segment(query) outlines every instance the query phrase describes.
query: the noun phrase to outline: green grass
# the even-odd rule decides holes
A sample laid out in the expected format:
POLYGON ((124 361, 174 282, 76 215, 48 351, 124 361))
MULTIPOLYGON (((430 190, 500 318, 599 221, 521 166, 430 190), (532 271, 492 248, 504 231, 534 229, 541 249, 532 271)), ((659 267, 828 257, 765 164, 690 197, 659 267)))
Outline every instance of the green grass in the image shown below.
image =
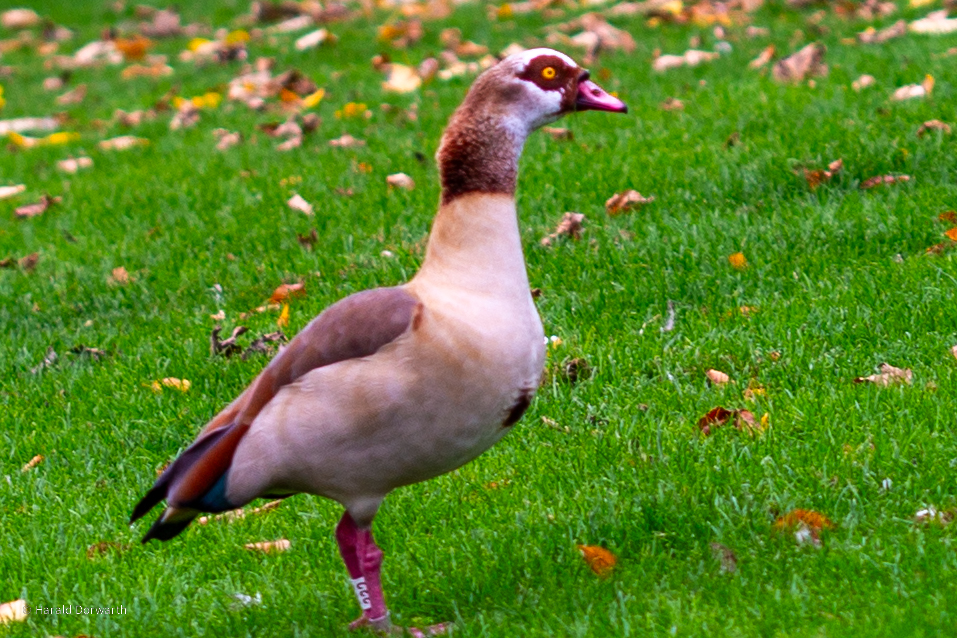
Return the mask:
MULTIPOLYGON (((939 57, 957 38, 909 35, 879 47, 844 44, 867 23, 826 16, 829 74, 813 88, 782 86, 745 66, 768 42, 789 53, 813 36, 808 17, 773 4, 754 17, 772 37, 746 40, 741 24, 728 29, 734 51, 698 68, 651 73, 652 52, 681 53, 695 34, 714 46, 710 28, 617 20, 639 43, 633 55, 610 51, 591 66, 595 77, 632 107, 627 117, 590 113, 568 118, 573 143, 538 134, 526 144, 518 199, 529 271, 547 332, 564 340, 549 353, 553 371, 568 357, 586 357, 593 374, 574 386, 553 375, 513 433, 479 460, 449 475, 393 493, 376 519, 377 538, 384 549, 387 599, 401 624, 454 620, 460 636, 949 636, 957 619, 957 526, 915 526, 913 514, 924 505, 952 508, 955 504, 957 361, 947 352, 957 341, 957 253, 924 255, 948 227, 936 215, 957 205, 957 156, 952 135, 914 136, 921 121, 938 118, 955 125, 954 58, 939 57), (797 507, 821 511, 837 524, 816 550, 772 529, 776 516, 797 507), (771 428, 756 438, 728 427, 703 439, 695 422, 716 404, 769 415, 771 428), (887 389, 852 383, 884 361, 914 370, 913 386, 887 389), (569 209, 587 215, 585 238, 543 249, 539 242, 569 209), (613 575, 599 580, 582 561, 575 544, 602 545, 620 557, 613 575), (609 218, 602 203, 626 187, 657 198, 643 211, 609 218), (840 156, 846 170, 814 192, 792 170, 797 164, 821 167, 840 156), (929 74, 938 80, 930 99, 893 103, 888 94, 929 74), (913 175, 908 183, 861 192, 859 182, 884 172, 913 175), (737 553, 738 571, 724 574, 708 546, 717 541, 737 553), (730 374, 736 384, 711 388, 703 372, 712 366, 730 374), (855 94, 849 84, 863 72, 876 76, 878 85, 855 94), (658 104, 672 95, 685 101, 684 112, 664 112, 658 104), (669 299, 676 307, 675 330, 660 332, 669 299), (754 405, 741 398, 751 382, 767 389, 754 405), (750 267, 736 272, 726 257, 743 250, 750 267)), ((381 50, 412 64, 437 51, 440 28, 453 25, 496 52, 514 40, 528 45, 545 40, 541 16, 488 23, 483 6, 465 5, 447 20, 427 24, 424 41, 404 52, 375 41, 375 29, 389 14, 331 26, 339 44, 306 53, 290 52, 293 35, 251 45, 251 56, 275 55, 277 71, 296 66, 328 90, 320 129, 298 149, 283 154, 254 125, 283 118, 225 102, 190 130, 170 132, 168 113, 129 132, 109 122, 114 109, 146 108, 172 88, 185 97, 225 86, 240 64, 197 68, 175 61, 185 39, 159 42, 177 73, 161 80, 120 81, 120 66, 76 71, 70 83, 90 85, 84 104, 59 108, 42 88, 43 60, 29 50, 4 54, 5 118, 67 111, 81 142, 0 154, 1 183, 27 183, 28 193, 0 205, 0 258, 40 252, 34 273, 0 269, 0 602, 23 597, 33 606, 125 606, 121 616, 40 616, 0 629, 9 636, 339 636, 357 611, 331 536, 339 506, 317 498, 298 496, 268 515, 192 528, 170 544, 137 545, 147 525, 127 526, 129 512, 155 475, 267 362, 209 357, 210 315, 224 309, 227 329, 242 322, 256 334, 275 330, 276 311, 239 319, 284 282, 305 281, 308 295, 292 302, 289 335, 336 299, 370 286, 396 284, 414 274, 439 193, 433 157, 445 120, 465 94, 470 78, 433 83, 414 95, 384 95, 369 59, 381 50), (96 149, 99 139, 128 132, 151 139, 151 146, 117 154, 96 149), (64 200, 37 219, 14 220, 12 209, 47 192, 64 200), (290 538, 292 551, 267 557, 249 553, 243 543, 290 538), (220 154, 210 132, 219 126, 244 132, 245 143, 220 154), (71 177, 56 170, 54 161, 85 152, 96 165, 71 177), (349 100, 370 104, 371 120, 338 120, 332 114, 349 100), (191 380, 191 391, 154 394, 148 384, 167 375, 191 380), (413 192, 388 192, 386 174, 407 171, 418 184, 413 192), (365 149, 331 149, 325 142, 346 132, 369 141, 365 149), (284 206, 295 191, 317 206, 311 219, 284 206), (106 540, 132 547, 89 560, 87 547, 106 540), (111 351, 98 363, 67 353, 79 344, 111 351), (232 594, 260 592, 263 604, 234 610, 232 594), (49 345, 60 354, 60 365, 32 374, 49 345), (295 237, 316 228, 316 250, 303 250, 295 237), (133 282, 111 286, 108 275, 121 265, 133 282), (47 458, 28 473, 19 469, 37 453, 47 458), (394 114, 417 103, 417 122, 394 114)), ((100 0, 25 3, 78 32, 62 49, 69 53, 121 20, 100 0)), ((184 20, 227 27, 247 4, 183 2, 184 20)), ((903 6, 893 19, 923 15, 903 6)))

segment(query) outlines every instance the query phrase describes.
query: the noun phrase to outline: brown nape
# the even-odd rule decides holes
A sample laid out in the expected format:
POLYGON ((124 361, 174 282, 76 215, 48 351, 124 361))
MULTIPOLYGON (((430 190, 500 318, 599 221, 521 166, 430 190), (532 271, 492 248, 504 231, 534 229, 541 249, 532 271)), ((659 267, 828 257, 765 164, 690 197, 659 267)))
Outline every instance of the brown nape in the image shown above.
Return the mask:
POLYGON ((502 110, 506 108, 509 96, 501 94, 501 88, 495 85, 499 80, 494 67, 476 81, 465 100, 453 115, 447 127, 437 154, 442 186, 441 204, 447 204, 462 195, 470 193, 489 193, 514 195, 518 168, 518 159, 524 139, 516 139, 515 134, 507 129, 503 121, 502 110))

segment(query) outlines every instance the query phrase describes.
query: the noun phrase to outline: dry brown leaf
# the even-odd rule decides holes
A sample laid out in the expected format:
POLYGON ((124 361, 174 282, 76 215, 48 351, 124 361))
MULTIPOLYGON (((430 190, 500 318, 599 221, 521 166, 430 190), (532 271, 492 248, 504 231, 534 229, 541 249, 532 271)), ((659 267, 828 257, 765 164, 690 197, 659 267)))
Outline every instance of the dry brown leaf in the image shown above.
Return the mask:
POLYGON ((276 288, 269 299, 269 303, 278 304, 283 303, 294 297, 300 297, 305 295, 304 283, 295 283, 293 284, 282 284, 276 288))
POLYGON ((684 104, 679 98, 670 97, 660 104, 660 109, 667 111, 676 111, 684 109, 684 104))
POLYGON ((655 196, 645 197, 635 190, 628 190, 621 193, 616 193, 605 202, 605 208, 609 215, 616 215, 625 212, 638 209, 654 201, 655 196))
POLYGON ((145 146, 150 143, 148 139, 125 135, 101 141, 98 145, 101 150, 127 150, 139 146, 145 146))
POLYGON ((130 276, 125 267, 121 266, 113 269, 108 279, 110 284, 124 286, 131 282, 130 276))
POLYGON ((188 392, 191 386, 190 380, 168 377, 160 380, 152 382, 149 387, 156 393, 161 393, 164 387, 178 390, 184 393, 188 392))
POLYGON ((907 24, 904 20, 900 20, 895 23, 881 30, 876 30, 872 27, 868 27, 865 31, 859 33, 857 37, 858 41, 864 44, 882 44, 892 39, 904 36, 907 32, 907 24))
POLYGON ((132 64, 123 69, 121 73, 121 79, 126 80, 143 77, 156 79, 157 78, 170 76, 174 73, 174 69, 170 66, 164 63, 157 63, 148 65, 138 64, 132 64))
POLYGON ((308 216, 314 215, 313 206, 307 202, 304 198, 297 193, 292 196, 287 202, 287 206, 294 210, 301 212, 308 216))
POLYGON ((20 184, 19 185, 5 186, 0 187, 0 200, 7 199, 15 196, 25 191, 27 186, 20 184))
POLYGON ((705 373, 707 378, 714 384, 721 385, 729 383, 730 379, 729 375, 725 373, 715 369, 708 369, 705 373))
POLYGON ((325 28, 321 28, 299 37, 295 42, 294 47, 297 51, 303 51, 314 48, 326 42, 331 40, 329 32, 325 28))
POLYGON ((89 546, 86 553, 87 558, 91 560, 99 556, 103 556, 110 552, 114 552, 119 553, 127 550, 131 547, 129 544, 121 543, 114 541, 101 541, 89 546))
POLYGON ((822 183, 829 181, 835 175, 841 171, 843 167, 843 160, 840 158, 829 164, 827 169, 810 169, 804 168, 803 173, 809 187, 813 190, 817 188, 822 183))
POLYGON ((59 105, 69 105, 78 104, 85 99, 87 92, 87 84, 81 84, 71 90, 62 94, 55 99, 55 102, 59 105))
POLYGON ((737 567, 737 558, 734 552, 729 548, 720 543, 714 542, 709 544, 713 557, 720 562, 722 572, 732 573, 736 571, 737 567))
POLYGON ((145 57, 148 50, 153 47, 153 42, 149 39, 139 34, 136 34, 129 38, 115 38, 113 42, 116 48, 123 56, 126 61, 137 61, 141 60, 145 57))
POLYGON ((736 410, 729 410, 721 406, 712 409, 698 421, 697 425, 704 436, 709 436, 715 430, 731 421, 736 429, 741 430, 745 430, 751 433, 757 430, 764 430, 767 424, 766 420, 762 418, 760 426, 757 426, 753 413, 746 409, 736 410))
POLYGON ((0 136, 5 136, 11 133, 21 133, 29 131, 54 131, 61 125, 61 121, 55 117, 19 117, 5 120, 0 120, 0 136))
POLYGON ((876 80, 873 76, 866 74, 860 76, 857 80, 853 81, 852 87, 855 92, 860 92, 864 88, 871 86, 875 84, 876 80))
POLYGON ((854 383, 864 383, 866 382, 885 387, 898 384, 912 384, 913 373, 911 369, 901 369, 883 362, 880 367, 880 373, 870 375, 866 377, 858 377, 854 379, 854 383))
POLYGON ((559 237, 566 236, 576 240, 580 238, 583 230, 583 222, 585 218, 585 214, 570 212, 566 212, 557 227, 555 232, 542 239, 540 243, 544 246, 548 246, 552 245, 553 241, 559 237))
POLYGON ((574 139, 573 131, 567 128, 547 127, 543 127, 542 131, 556 140, 566 141, 570 141, 574 139))
POLYGON ((408 93, 416 90, 421 86, 422 80, 415 69, 409 66, 398 64, 390 64, 388 68, 388 72, 387 78, 382 84, 382 89, 389 92, 400 93, 408 93))
POLYGON ((772 69, 772 76, 776 81, 784 83, 799 83, 810 77, 828 75, 828 66, 822 62, 826 52, 826 47, 819 43, 811 43, 793 54, 777 62, 772 69))
POLYGON ((77 173, 80 169, 92 167, 93 163, 92 159, 84 156, 84 157, 73 158, 57 161, 57 168, 62 171, 72 174, 77 173))
POLYGON ((349 134, 345 134, 340 137, 335 139, 329 140, 328 145, 333 147, 346 148, 365 146, 366 142, 363 140, 358 139, 349 134))
POLYGON ((237 341, 238 337, 246 333, 249 329, 244 326, 238 326, 233 329, 231 336, 223 340, 219 340, 219 335, 223 327, 217 325, 211 332, 210 337, 210 356, 216 356, 221 355, 226 357, 230 357, 241 352, 242 348, 237 341))
POLYGON ((211 522, 223 520, 227 522, 231 522, 242 519, 246 517, 265 513, 278 507, 283 502, 280 500, 275 500, 258 507, 252 509, 247 512, 242 508, 211 516, 202 516, 196 519, 198 525, 205 525, 211 522))
POLYGON ((245 544, 244 548, 248 550, 259 551, 265 553, 277 553, 286 551, 290 549, 291 545, 290 541, 286 539, 281 539, 274 541, 267 541, 245 544))
POLYGON ((21 472, 27 472, 36 466, 43 461, 45 457, 43 455, 37 454, 21 468, 21 472))
POLYGON ((745 256, 742 252, 737 252, 728 256, 728 260, 730 265, 734 268, 738 270, 742 270, 746 269, 748 265, 747 260, 745 256))
POLYGON ((0 23, 5 29, 12 30, 20 30, 38 26, 41 22, 41 18, 34 10, 26 8, 9 9, 0 14, 0 23))
POLYGON ((598 546, 576 545, 585 561, 595 574, 601 577, 606 577, 610 574, 617 562, 617 559, 613 553, 608 550, 598 546))
POLYGON ((20 268, 27 272, 33 272, 39 261, 39 254, 35 252, 22 257, 18 262, 20 268))
POLYGON ((694 67, 702 63, 712 61, 720 57, 719 53, 691 49, 680 55, 662 55, 656 58, 652 64, 653 70, 659 72, 663 72, 670 69, 685 66, 694 67))
POLYGON ((957 224, 957 211, 953 210, 949 210, 943 212, 938 215, 938 219, 943 222, 952 223, 957 224))
POLYGON ((415 188, 414 180, 408 175, 404 173, 395 173, 387 176, 386 181, 389 186, 399 188, 410 191, 415 188))
POLYGON ((900 182, 906 182, 910 180, 910 176, 906 175, 893 176, 891 175, 884 175, 869 178, 860 184, 860 189, 865 190, 871 189, 878 186, 892 184, 900 182))
POLYGON ((297 233, 297 240, 300 244, 302 246, 308 250, 312 250, 314 246, 318 239, 317 232, 315 228, 313 228, 308 235, 304 235, 297 233))
POLYGON ((62 202, 62 197, 52 197, 46 194, 41 197, 39 202, 22 206, 15 209, 15 216, 21 219, 35 217, 41 215, 53 205, 62 202))
POLYGON ((939 120, 931 120, 923 122, 917 131, 916 135, 920 138, 922 137, 931 131, 940 131, 944 134, 950 134, 952 129, 949 125, 939 120))
POLYGON ((923 18, 910 23, 909 30, 914 33, 927 34, 942 34, 951 33, 957 30, 957 18, 948 19, 948 9, 945 9, 932 12, 923 18))
POLYGON ((747 65, 752 69, 758 69, 767 65, 774 57, 776 50, 775 45, 769 45, 753 60, 747 65))
POLYGON ((222 128, 218 128, 213 131, 214 136, 217 140, 216 149, 220 151, 224 151, 238 144, 242 141, 242 135, 238 132, 232 132, 222 128))
POLYGON ((895 101, 903 101, 911 99, 922 98, 931 94, 935 84, 935 79, 930 75, 926 75, 923 81, 919 84, 906 85, 895 90, 889 99, 895 101))
POLYGON ((21 622, 26 620, 28 616, 28 609, 26 601, 21 598, 16 600, 0 604, 0 624, 7 624, 13 622, 21 622))

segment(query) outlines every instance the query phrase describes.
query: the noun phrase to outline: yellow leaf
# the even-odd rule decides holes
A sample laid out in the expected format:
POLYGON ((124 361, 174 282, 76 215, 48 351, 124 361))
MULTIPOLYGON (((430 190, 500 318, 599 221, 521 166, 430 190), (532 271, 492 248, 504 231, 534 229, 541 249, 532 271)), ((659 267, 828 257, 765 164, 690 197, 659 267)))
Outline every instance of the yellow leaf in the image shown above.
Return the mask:
POLYGON ((748 266, 746 258, 742 252, 738 252, 729 256, 728 260, 732 267, 739 270, 743 270, 748 266))
POLYGON ((367 105, 363 103, 349 102, 342 107, 342 109, 336 111, 335 116, 340 119, 350 118, 364 116, 367 110, 367 105))
POLYGON ((604 577, 610 574, 618 559, 611 552, 601 547, 597 546, 577 545, 578 548, 589 567, 599 576, 604 577))
POLYGON ((168 377, 161 380, 152 382, 150 388, 157 393, 161 393, 164 387, 180 390, 181 392, 185 393, 191 388, 191 384, 190 380, 168 377))
POLYGON ((187 47, 190 51, 194 52, 203 46, 212 42, 208 39, 196 37, 189 41, 187 47))
POLYGON ((232 31, 225 36, 224 42, 229 45, 244 43, 250 41, 250 34, 246 31, 241 29, 232 31))
POLYGON ((319 88, 318 90, 302 99, 302 107, 307 109, 312 108, 318 105, 321 101, 325 95, 325 88, 319 88))
POLYGON ((289 304, 283 304, 280 316, 277 321, 277 327, 282 328, 287 327, 289 322, 289 304))
POLYGON ((46 144, 53 145, 63 145, 80 139, 80 134, 75 132, 57 132, 51 134, 43 139, 46 144))

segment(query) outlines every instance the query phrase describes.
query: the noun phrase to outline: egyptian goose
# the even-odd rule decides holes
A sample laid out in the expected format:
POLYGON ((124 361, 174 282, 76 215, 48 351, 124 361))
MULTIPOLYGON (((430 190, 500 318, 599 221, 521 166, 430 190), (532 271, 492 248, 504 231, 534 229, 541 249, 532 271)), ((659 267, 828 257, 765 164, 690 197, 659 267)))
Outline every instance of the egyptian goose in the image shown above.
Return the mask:
POLYGON ((589 80, 589 74, 561 52, 540 48, 512 55, 480 75, 452 117, 437 152, 443 192, 421 269, 408 284, 356 293, 330 306, 297 335, 234 402, 213 418, 196 439, 164 472, 132 512, 132 523, 166 498, 167 507, 142 540, 168 540, 179 534, 201 512, 219 512, 237 508, 259 497, 279 497, 303 492, 335 499, 346 509, 334 532, 363 615, 349 626, 389 632, 391 625, 379 576, 383 554, 374 541, 370 525, 385 496, 395 488, 445 474, 477 457, 504 436, 525 412, 541 380, 545 355, 543 327, 529 291, 514 198, 519 157, 528 134, 572 111, 593 110, 627 113, 626 105, 589 80))

